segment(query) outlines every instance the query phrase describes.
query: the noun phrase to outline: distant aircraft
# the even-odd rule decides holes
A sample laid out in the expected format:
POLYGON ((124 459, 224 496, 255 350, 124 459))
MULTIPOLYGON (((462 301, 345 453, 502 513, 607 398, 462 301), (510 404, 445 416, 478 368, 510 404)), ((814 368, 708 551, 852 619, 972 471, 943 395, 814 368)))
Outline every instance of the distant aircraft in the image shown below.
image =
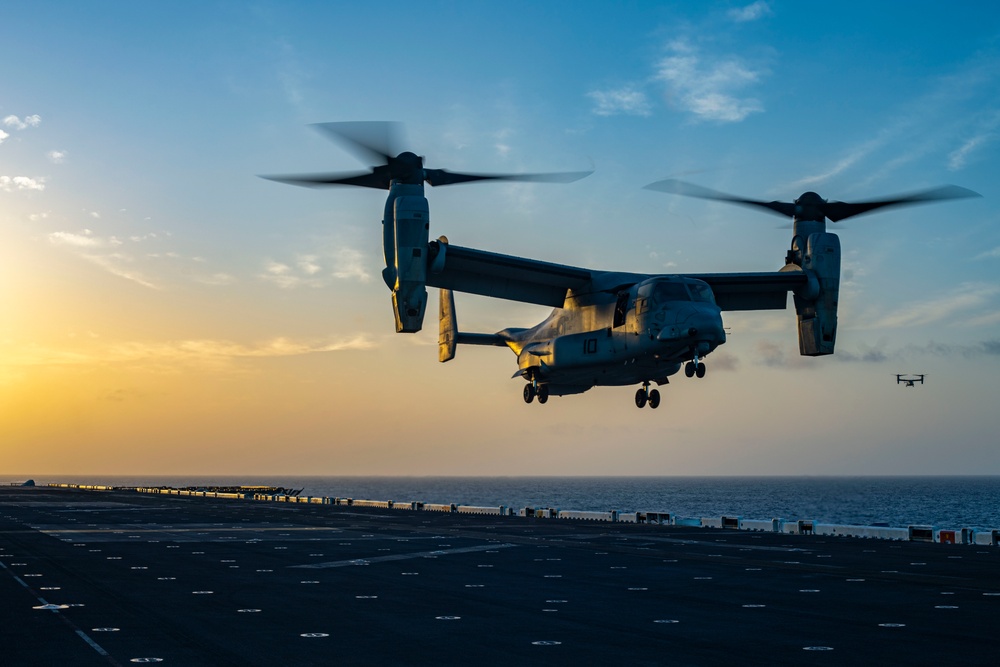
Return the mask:
POLYGON ((924 379, 926 374, 896 374, 897 380, 897 384, 904 384, 905 387, 914 387, 916 383, 924 384, 924 379), (907 375, 911 375, 911 377, 903 377, 907 375))
MULTIPOLYGON (((517 377, 524 379, 523 401, 545 403, 550 396, 576 395, 597 386, 641 385, 635 393, 635 406, 657 408, 661 393, 650 384, 664 385, 683 368, 685 376, 703 378, 707 370, 703 359, 726 341, 722 311, 786 309, 789 291, 793 296, 801 356, 833 355, 836 337, 840 279, 841 251, 838 235, 827 232, 826 221, 836 222, 882 208, 980 196, 964 188, 944 187, 872 201, 850 203, 827 200, 810 191, 790 202, 766 201, 733 196, 674 180, 654 182, 647 189, 753 207, 791 218, 794 232, 783 266, 777 271, 752 273, 653 274, 605 271, 557 264, 448 244, 447 237, 429 240, 430 212, 423 188, 487 180, 573 182, 591 172, 543 174, 475 174, 425 168, 423 156, 397 150, 394 123, 320 123, 319 128, 374 166, 359 172, 264 177, 280 182, 307 187, 357 186, 388 191, 382 224, 385 284, 391 289, 396 332, 420 332, 428 299, 426 287, 439 288, 439 359, 443 362, 454 358, 457 344, 497 346, 510 349, 517 357, 517 377), (458 330, 453 291, 554 307, 550 317, 531 328, 513 327, 494 333, 472 333, 458 330)), ((537 246, 528 234, 522 241, 529 247, 537 246)), ((563 235, 567 239, 579 233, 567 228, 563 235)), ((488 197, 480 206, 491 211, 488 197)))

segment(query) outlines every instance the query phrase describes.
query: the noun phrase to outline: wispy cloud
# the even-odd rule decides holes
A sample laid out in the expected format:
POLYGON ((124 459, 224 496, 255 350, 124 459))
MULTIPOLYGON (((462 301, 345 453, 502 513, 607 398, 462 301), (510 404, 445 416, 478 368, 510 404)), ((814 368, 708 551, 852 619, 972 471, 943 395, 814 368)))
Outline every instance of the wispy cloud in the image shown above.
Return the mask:
POLYGON ((367 269, 368 259, 363 253, 356 249, 345 247, 341 247, 336 250, 332 256, 334 263, 333 276, 338 279, 355 280, 365 283, 370 282, 371 276, 367 269))
POLYGON ((892 328, 907 327, 951 320, 954 325, 968 325, 971 316, 962 313, 982 311, 996 295, 1000 294, 1000 287, 995 285, 966 283, 951 292, 938 294, 924 301, 909 304, 888 313, 876 321, 866 324, 872 328, 892 328))
POLYGON ((117 364, 146 366, 153 368, 170 368, 176 364, 220 366, 227 365, 242 359, 251 359, 298 356, 310 354, 374 349, 378 344, 363 334, 353 336, 303 340, 281 337, 249 344, 226 340, 206 339, 177 340, 156 342, 142 341, 121 341, 85 351, 54 348, 32 344, 16 350, 7 350, 2 365, 10 367, 19 366, 31 366, 117 364))
POLYGON ((234 284, 238 282, 237 278, 230 274, 222 272, 207 274, 195 273, 193 277, 194 281, 205 285, 214 286, 222 286, 234 284))
POLYGON ((948 170, 955 171, 963 169, 972 155, 997 139, 1000 134, 1000 112, 993 112, 976 125, 973 135, 964 140, 959 147, 948 155, 948 170))
POLYGON ((800 356, 794 345, 787 342, 780 343, 769 340, 762 340, 757 342, 754 352, 756 363, 773 368, 804 368, 808 366, 808 358, 800 356))
POLYGON ((981 253, 974 258, 975 260, 994 259, 1000 259, 1000 246, 996 247, 991 250, 981 253))
POLYGON ((98 248, 116 246, 121 245, 121 241, 114 237, 106 239, 94 236, 92 230, 86 229, 79 233, 60 231, 49 233, 47 236, 50 242, 57 245, 66 245, 79 248, 98 248))
POLYGON ((47 156, 50 161, 55 164, 62 164, 65 160, 67 156, 67 151, 52 150, 47 153, 47 156))
MULTIPOLYGON (((5 127, 9 128, 17 132, 28 129, 30 127, 38 127, 42 122, 41 116, 36 115, 28 116, 22 119, 12 115, 6 117, 1 121, 5 127)), ((10 133, 0 129, 0 144, 10 138, 10 133)))
POLYGON ((668 102, 679 109, 693 114, 700 120, 723 122, 740 122, 751 114, 765 111, 762 102, 756 98, 742 94, 743 90, 758 82, 767 73, 764 69, 755 68, 747 61, 737 56, 718 56, 706 54, 682 39, 669 45, 670 54, 658 63, 655 78, 666 85, 668 102))
POLYGON ((760 19, 773 13, 768 2, 761 0, 757 1, 744 7, 731 9, 727 12, 727 16, 733 21, 739 23, 752 22, 760 19))
POLYGON ((369 263, 366 255, 359 250, 338 244, 334 249, 322 252, 299 254, 290 260, 278 261, 271 258, 265 259, 262 273, 257 275, 260 279, 283 289, 292 289, 301 287, 320 288, 330 285, 336 280, 352 280, 366 283, 370 281, 371 275, 367 269, 369 263))
POLYGON ((259 274, 260 279, 273 284, 283 289, 289 289, 298 286, 307 282, 304 278, 295 274, 293 268, 287 264, 286 264, 269 259, 265 260, 264 273, 259 274))
POLYGON ((943 343, 931 341, 925 344, 909 344, 896 349, 890 349, 886 340, 874 346, 861 345, 857 350, 838 349, 833 358, 837 362, 852 363, 906 362, 929 356, 970 359, 1000 356, 1000 339, 990 339, 972 343, 943 343))
POLYGON ((9 192, 14 191, 43 191, 45 188, 45 178, 34 178, 23 176, 16 176, 12 177, 4 175, 0 175, 0 190, 9 192))
POLYGON ((987 357, 1000 356, 1000 339, 990 339, 975 343, 965 344, 940 343, 932 341, 924 345, 910 345, 901 349, 898 356, 904 359, 908 359, 919 356, 959 357, 969 359, 973 359, 986 356, 987 357))
POLYGON ((111 274, 151 289, 160 289, 141 272, 134 267, 135 260, 131 255, 115 250, 124 243, 114 236, 106 237, 95 236, 91 230, 86 229, 79 233, 59 231, 46 234, 51 244, 68 248, 78 257, 98 266, 111 274), (108 252, 100 252, 104 250, 111 250, 108 252))
POLYGON ((849 149, 847 153, 841 157, 830 167, 821 173, 807 176, 789 184, 788 189, 796 189, 806 187, 825 182, 847 170, 865 158, 884 144, 884 139, 875 139, 849 149))
POLYGON ((647 116, 651 115, 651 107, 645 93, 633 87, 624 87, 611 90, 594 90, 587 93, 587 96, 594 102, 593 113, 600 116, 626 115, 647 116))
POLYGON ((962 64, 950 74, 929 80, 925 89, 915 96, 903 100, 887 114, 882 126, 869 138, 862 139, 847 148, 831 167, 821 169, 817 174, 798 181, 803 185, 818 183, 839 175, 850 168, 863 168, 870 176, 854 185, 864 187, 889 176, 901 168, 921 158, 939 159, 948 170, 956 171, 961 169, 1000 138, 1000 98, 995 91, 1000 90, 1000 73, 995 54, 986 52, 962 64))
POLYGON ((274 63, 274 74, 278 81, 281 88, 284 92, 286 101, 291 107, 300 107, 305 97, 303 89, 311 77, 302 64, 302 60, 294 45, 282 37, 273 44, 272 62, 274 63))
POLYGON ((38 127, 41 123, 40 115, 29 115, 22 119, 15 115, 8 115, 3 120, 3 124, 8 127, 19 131, 24 130, 30 127, 38 127))
MULTIPOLYGON (((236 278, 227 273, 213 272, 203 258, 185 258, 175 251, 148 246, 164 242, 172 236, 167 232, 149 232, 141 234, 113 235, 99 234, 88 228, 77 231, 54 231, 46 234, 45 238, 51 245, 59 247, 113 275, 150 289, 164 289, 162 276, 165 271, 188 280, 206 285, 226 285, 236 283, 236 278), (160 274, 156 278, 151 274, 160 274)), ((89 216, 99 220, 99 215, 94 212, 89 216)))

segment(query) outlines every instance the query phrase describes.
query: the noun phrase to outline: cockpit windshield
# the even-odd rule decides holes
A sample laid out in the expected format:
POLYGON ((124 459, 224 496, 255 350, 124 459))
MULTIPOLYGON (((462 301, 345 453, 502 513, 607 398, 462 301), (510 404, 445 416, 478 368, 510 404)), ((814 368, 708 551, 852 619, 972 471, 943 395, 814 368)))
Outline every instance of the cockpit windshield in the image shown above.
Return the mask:
POLYGON ((659 305, 670 302, 686 302, 715 303, 713 294, 710 287, 705 283, 699 281, 681 282, 659 279, 640 287, 639 295, 648 299, 652 305, 659 305))
POLYGON ((653 303, 658 305, 666 302, 675 301, 691 301, 691 297, 682 283, 661 281, 653 284, 650 296, 653 303))

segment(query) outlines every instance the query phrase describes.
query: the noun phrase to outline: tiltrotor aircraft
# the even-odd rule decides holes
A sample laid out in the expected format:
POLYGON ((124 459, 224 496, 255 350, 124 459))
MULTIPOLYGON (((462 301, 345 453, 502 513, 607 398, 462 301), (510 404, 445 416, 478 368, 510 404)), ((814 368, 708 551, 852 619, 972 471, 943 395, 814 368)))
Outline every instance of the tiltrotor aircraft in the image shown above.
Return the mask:
POLYGON ((388 190, 383 219, 384 282, 390 288, 397 332, 420 332, 427 302, 427 287, 439 288, 439 360, 453 360, 458 344, 508 347, 517 356, 518 370, 513 377, 524 378, 523 401, 545 403, 549 397, 582 393, 596 386, 642 385, 635 394, 635 405, 656 408, 662 399, 652 384, 662 386, 683 367, 686 376, 701 378, 706 374, 705 358, 726 340, 721 311, 784 309, 791 291, 797 316, 800 354, 810 356, 832 355, 836 340, 841 251, 838 236, 826 231, 826 219, 836 222, 880 208, 979 195, 955 186, 862 203, 828 201, 809 191, 792 202, 769 202, 740 198, 672 180, 650 184, 649 189, 762 208, 793 219, 793 238, 783 266, 779 271, 755 273, 655 274, 612 272, 567 266, 451 245, 444 236, 429 240, 429 205, 423 187, 491 180, 572 182, 591 172, 544 174, 466 174, 426 168, 420 155, 394 150, 395 123, 324 123, 316 126, 360 157, 378 165, 363 173, 266 176, 271 180, 308 187, 348 185, 388 190), (508 328, 492 334, 458 331, 453 291, 554 307, 550 317, 530 328, 508 328))
POLYGON ((906 387, 915 387, 915 383, 924 384, 924 379, 926 374, 910 374, 912 377, 904 377, 908 374, 897 374, 897 384, 902 384, 906 387))

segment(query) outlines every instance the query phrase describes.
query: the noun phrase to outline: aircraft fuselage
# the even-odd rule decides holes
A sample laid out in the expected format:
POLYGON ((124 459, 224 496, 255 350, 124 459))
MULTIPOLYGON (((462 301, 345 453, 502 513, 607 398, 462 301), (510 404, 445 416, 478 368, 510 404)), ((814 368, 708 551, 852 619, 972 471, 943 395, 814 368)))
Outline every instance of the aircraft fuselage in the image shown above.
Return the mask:
MULTIPOLYGON (((633 284, 620 284, 617 289, 593 289, 568 295, 564 307, 553 311, 547 319, 531 329, 508 329, 498 333, 518 356, 519 374, 535 382, 547 384, 552 396, 580 393, 594 386, 620 386, 652 382, 663 384, 680 369, 683 362, 705 356, 725 342, 721 313, 707 284, 695 279, 679 277, 655 277, 633 284)), ((606 278, 619 279, 621 274, 609 274, 606 278)))

